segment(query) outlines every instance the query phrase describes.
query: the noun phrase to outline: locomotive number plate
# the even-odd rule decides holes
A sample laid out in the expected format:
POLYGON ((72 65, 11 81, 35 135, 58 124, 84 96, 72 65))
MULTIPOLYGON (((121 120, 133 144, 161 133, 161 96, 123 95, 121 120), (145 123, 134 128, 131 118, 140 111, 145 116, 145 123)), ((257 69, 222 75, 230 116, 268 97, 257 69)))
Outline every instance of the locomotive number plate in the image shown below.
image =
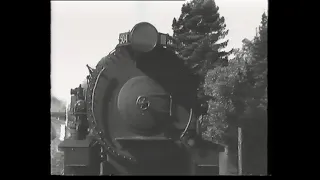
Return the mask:
POLYGON ((122 45, 129 44, 129 33, 120 33, 119 38, 119 45, 122 45))

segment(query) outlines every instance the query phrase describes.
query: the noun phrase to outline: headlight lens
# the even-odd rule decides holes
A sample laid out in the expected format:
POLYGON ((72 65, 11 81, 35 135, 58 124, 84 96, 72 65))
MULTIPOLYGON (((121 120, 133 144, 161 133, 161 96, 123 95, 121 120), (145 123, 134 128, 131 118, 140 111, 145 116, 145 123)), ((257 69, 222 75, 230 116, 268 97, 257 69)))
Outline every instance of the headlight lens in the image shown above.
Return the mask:
POLYGON ((158 32, 156 28, 152 25, 151 24, 146 22, 142 22, 135 25, 131 32, 131 44, 132 48, 136 51, 143 52, 148 52, 152 50, 157 44, 158 40, 158 32))

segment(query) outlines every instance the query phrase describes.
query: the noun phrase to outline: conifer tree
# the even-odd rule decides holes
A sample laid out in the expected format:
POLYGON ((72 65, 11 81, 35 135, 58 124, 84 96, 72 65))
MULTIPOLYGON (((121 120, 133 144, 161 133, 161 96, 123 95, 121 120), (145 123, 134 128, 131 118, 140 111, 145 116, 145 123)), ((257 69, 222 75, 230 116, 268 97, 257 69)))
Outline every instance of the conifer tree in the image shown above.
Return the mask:
POLYGON ((223 51, 222 49, 226 47, 229 41, 222 41, 228 33, 226 26, 224 17, 219 15, 219 7, 215 4, 214 0, 192 0, 191 2, 185 3, 181 9, 181 14, 178 20, 174 18, 172 26, 173 30, 173 34, 178 46, 177 51, 180 57, 185 58, 186 63, 195 70, 195 72, 205 75, 208 69, 212 69, 217 66, 222 65, 227 65, 228 60, 227 57, 232 51, 223 51))
POLYGON ((176 51, 179 57, 185 60, 185 62, 189 67, 193 69, 194 73, 199 74, 202 80, 198 92, 198 97, 199 101, 205 110, 207 107, 207 102, 210 98, 204 91, 204 79, 208 70, 220 66, 227 66, 228 62, 228 56, 232 51, 223 51, 229 42, 223 40, 228 33, 226 26, 224 17, 219 15, 219 7, 215 4, 214 0, 193 0, 184 4, 181 9, 181 14, 177 21, 175 17, 172 24, 173 34, 177 47, 176 51))

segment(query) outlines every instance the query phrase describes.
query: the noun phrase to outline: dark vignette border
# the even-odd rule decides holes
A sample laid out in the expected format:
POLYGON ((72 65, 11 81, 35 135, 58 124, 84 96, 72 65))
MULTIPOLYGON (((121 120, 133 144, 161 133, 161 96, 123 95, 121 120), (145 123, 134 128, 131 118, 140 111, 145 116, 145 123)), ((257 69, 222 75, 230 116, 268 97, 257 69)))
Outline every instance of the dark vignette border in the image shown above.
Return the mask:
POLYGON ((304 59, 299 52, 302 49, 295 47, 299 44, 298 39, 302 38, 303 28, 298 26, 299 22, 304 18, 303 6, 303 2, 285 1, 275 1, 269 0, 268 38, 268 171, 271 176, 280 175, 294 175, 302 171, 304 164, 300 163, 298 159, 306 152, 304 139, 301 142, 303 131, 302 122, 305 117, 301 118, 297 115, 302 111, 300 102, 299 102, 302 92, 296 92, 300 85, 297 71, 300 71, 299 74, 303 71, 299 62, 304 59), (294 15, 298 10, 300 15, 298 16, 294 15), (294 8, 294 5, 298 6, 300 8, 294 8))
POLYGON ((5 97, 10 98, 11 106, 5 105, 10 113, 14 115, 9 121, 8 125, 5 129, 9 129, 5 139, 9 140, 10 145, 5 145, 10 147, 4 157, 9 158, 10 168, 13 173, 5 172, 6 174, 16 176, 28 176, 49 175, 51 174, 50 141, 50 100, 50 23, 51 17, 50 0, 46 1, 24 1, 5 6, 7 16, 4 18, 9 19, 10 25, 4 25, 5 29, 9 29, 9 33, 4 35, 8 40, 7 47, 11 46, 13 51, 5 58, 9 64, 6 69, 12 72, 9 79, 10 87, 5 97))
MULTIPOLYGON (((14 157, 19 159, 14 160, 13 167, 18 166, 20 172, 25 171, 26 175, 50 174, 50 121, 45 120, 50 118, 50 32, 51 11, 50 1, 40 1, 36 2, 19 2, 20 8, 15 8, 14 14, 19 17, 18 20, 14 20, 14 38, 9 40, 17 42, 18 50, 11 55, 19 60, 19 64, 13 64, 9 66, 17 67, 22 74, 18 73, 18 82, 12 84, 18 88, 12 88, 15 94, 19 96, 11 109, 16 117, 22 118, 10 122, 18 123, 14 124, 16 133, 11 133, 9 137, 19 141, 13 141, 19 152, 12 151, 14 157), (21 155, 21 144, 27 144, 25 149, 21 155), (19 112, 15 111, 19 108, 19 112)), ((295 110, 291 108, 296 104, 297 97, 291 93, 297 80, 296 78, 294 64, 300 65, 299 61, 293 61, 301 59, 290 44, 296 43, 294 39, 298 36, 293 26, 297 25, 298 19, 297 11, 292 6, 295 2, 275 1, 269 0, 269 23, 268 54, 269 58, 268 65, 268 97, 269 101, 268 110, 268 130, 269 134, 268 143, 268 168, 269 174, 274 175, 279 174, 284 171, 290 174, 295 173, 298 167, 285 171, 286 165, 290 166, 294 156, 299 156, 300 152, 293 148, 297 145, 296 132, 292 126, 296 118, 295 110), (296 155, 291 156, 289 152, 293 152, 296 155)), ((299 15, 303 11, 299 9, 299 15)))

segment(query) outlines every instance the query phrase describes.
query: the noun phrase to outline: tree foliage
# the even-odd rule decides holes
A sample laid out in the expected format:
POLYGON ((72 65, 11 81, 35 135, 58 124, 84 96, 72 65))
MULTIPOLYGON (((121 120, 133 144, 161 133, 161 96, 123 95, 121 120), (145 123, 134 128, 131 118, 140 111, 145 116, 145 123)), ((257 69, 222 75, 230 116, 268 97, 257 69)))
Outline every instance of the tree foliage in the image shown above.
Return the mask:
POLYGON ((228 33, 226 26, 224 17, 219 15, 219 8, 213 0, 192 0, 191 2, 185 3, 181 9, 181 14, 178 20, 174 19, 172 24, 173 36, 175 39, 178 47, 177 50, 179 56, 185 60, 187 64, 191 67, 198 73, 205 75, 208 69, 212 69, 217 66, 222 65, 223 63, 227 64, 227 56, 231 53, 221 50, 227 46, 228 41, 224 41, 220 42, 228 33))
POLYGON ((244 155, 244 170, 249 173, 256 174, 266 173, 266 163, 267 119, 267 31, 267 24, 268 18, 265 12, 262 16, 262 20, 257 33, 253 40, 244 39, 242 48, 234 51, 235 57, 229 61, 228 67, 219 67, 209 71, 205 80, 205 92, 215 97, 216 101, 210 101, 209 106, 209 110, 206 125, 208 127, 205 134, 207 138, 214 140, 226 145, 235 151, 237 147, 237 127, 242 127, 243 131, 244 155))
POLYGON ((224 17, 219 15, 219 7, 215 4, 214 0, 192 0, 192 1, 185 3, 181 9, 181 14, 177 21, 175 17, 172 24, 173 34, 177 47, 176 52, 180 58, 184 59, 186 64, 192 69, 194 73, 200 75, 201 81, 198 91, 198 99, 202 106, 206 107, 207 102, 210 97, 205 95, 203 87, 204 83, 204 79, 209 69, 213 69, 220 66, 226 66, 228 61, 228 55, 232 52, 223 50, 227 45, 229 41, 223 41, 224 38, 228 33, 226 26, 224 17))
POLYGON ((180 58, 184 59, 186 64, 203 77, 203 82, 201 87, 199 87, 199 99, 206 96, 213 97, 208 103, 209 107, 207 115, 200 117, 201 131, 205 139, 222 144, 227 145, 231 151, 237 149, 237 128, 242 126, 244 142, 244 171, 253 174, 262 174, 266 172, 266 157, 267 115, 267 39, 268 17, 266 13, 263 13, 261 22, 256 35, 252 40, 244 39, 242 48, 229 51, 223 51, 229 41, 223 41, 224 37, 228 34, 225 23, 224 17, 220 16, 218 7, 213 0, 194 0, 184 4, 181 10, 181 14, 178 20, 174 18, 172 26, 174 33, 173 35, 177 44, 177 53, 180 58), (235 58, 228 60, 228 57, 233 52, 235 58))

